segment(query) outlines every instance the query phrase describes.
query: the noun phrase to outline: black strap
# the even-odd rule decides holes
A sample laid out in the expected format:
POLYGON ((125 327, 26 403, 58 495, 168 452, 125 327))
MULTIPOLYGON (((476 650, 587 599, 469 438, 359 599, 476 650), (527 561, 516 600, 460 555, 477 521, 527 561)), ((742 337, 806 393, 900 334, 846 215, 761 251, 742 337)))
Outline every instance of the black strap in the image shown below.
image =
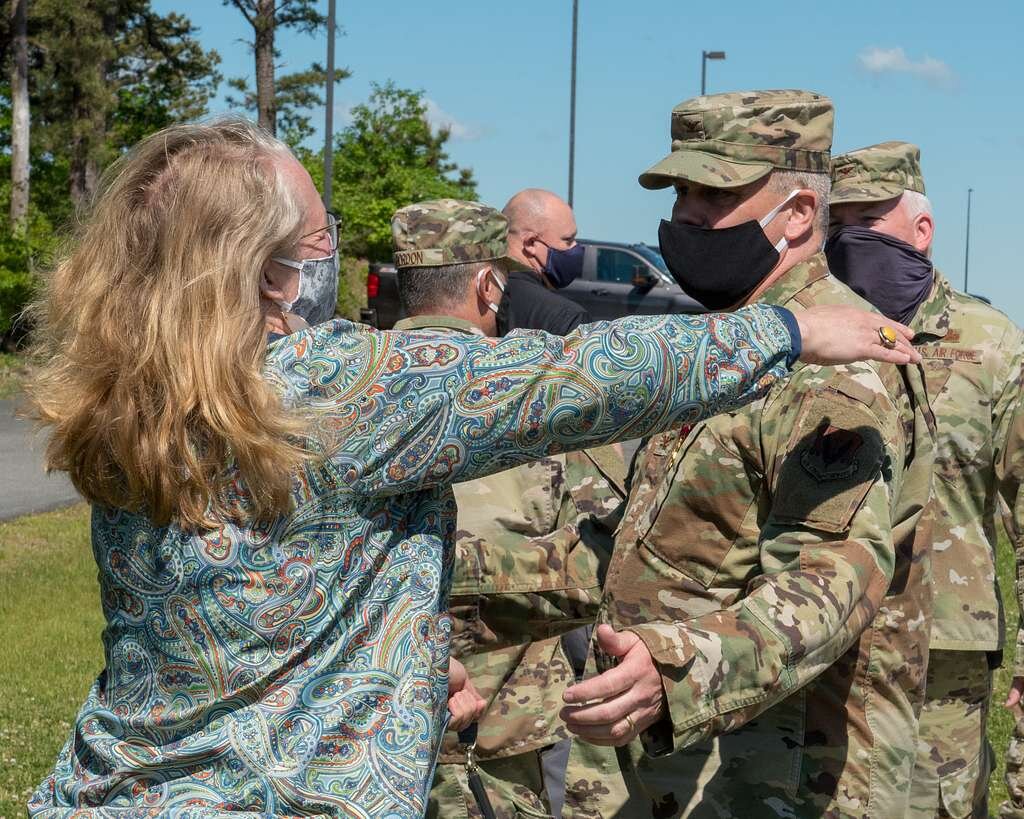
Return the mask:
POLYGON ((467 747, 465 766, 469 788, 484 819, 496 819, 495 811, 484 786, 475 758, 475 749, 478 731, 478 726, 475 722, 458 732, 458 741, 467 747))
POLYGON ((496 819, 496 815, 488 796, 478 770, 475 766, 472 770, 467 768, 467 777, 470 790, 479 808, 484 819, 496 819))

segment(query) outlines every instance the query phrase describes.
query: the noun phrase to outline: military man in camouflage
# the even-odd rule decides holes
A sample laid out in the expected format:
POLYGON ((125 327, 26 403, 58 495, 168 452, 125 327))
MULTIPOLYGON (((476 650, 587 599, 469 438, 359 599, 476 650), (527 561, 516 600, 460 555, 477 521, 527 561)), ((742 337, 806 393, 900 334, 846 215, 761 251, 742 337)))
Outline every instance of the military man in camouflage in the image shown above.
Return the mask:
MULTIPOLYGON (((489 706, 480 720, 475 753, 491 805, 499 817, 544 816, 550 811, 542 772, 543 756, 554 743, 569 736, 558 717, 562 693, 575 679, 557 634, 581 623, 592 623, 600 600, 600 578, 606 570, 623 497, 624 466, 615 446, 553 457, 454 487, 458 508, 458 531, 450 610, 453 620, 452 650, 489 706)), ((392 222, 400 297, 408 317, 397 324, 395 330, 495 335, 494 309, 507 276, 516 263, 507 256, 507 219, 497 211, 477 203, 442 200, 411 205, 397 212, 392 222)), ((470 791, 464 766, 467 751, 452 731, 446 736, 430 798, 429 815, 442 818, 480 816, 478 803, 470 791)))
MULTIPOLYGON (((744 409, 648 441, 634 466, 627 508, 607 577, 594 656, 597 675, 566 691, 563 717, 576 735, 566 781, 566 808, 572 817, 781 816, 900 817, 906 808, 927 659, 929 604, 927 543, 913 535, 928 497, 934 445, 918 367, 856 366, 797 368, 790 381, 744 409)), ((672 153, 639 178, 645 188, 676 187, 672 221, 662 223, 658 236, 666 263, 684 289, 714 310, 760 301, 798 310, 821 304, 864 304, 831 276, 821 250, 826 234, 833 107, 827 98, 800 90, 708 95, 683 102, 671 112, 672 153)), ((888 337, 887 320, 879 315, 879 333, 888 337)))
POLYGON ((1024 335, 1002 312, 958 290, 930 263, 933 219, 921 171, 919 148, 906 142, 885 142, 838 156, 832 165, 831 228, 826 253, 833 273, 887 315, 915 329, 915 343, 925 360, 926 384, 937 425, 936 479, 926 517, 932 529, 934 600, 926 699, 922 715, 909 816, 988 817, 987 796, 992 757, 985 735, 994 669, 1000 666, 1006 623, 996 578, 997 511, 1001 497, 1012 512, 1006 522, 1019 550, 1024 544, 1024 498, 1020 494, 1024 465, 1024 407, 1021 390, 1024 361, 1024 335))

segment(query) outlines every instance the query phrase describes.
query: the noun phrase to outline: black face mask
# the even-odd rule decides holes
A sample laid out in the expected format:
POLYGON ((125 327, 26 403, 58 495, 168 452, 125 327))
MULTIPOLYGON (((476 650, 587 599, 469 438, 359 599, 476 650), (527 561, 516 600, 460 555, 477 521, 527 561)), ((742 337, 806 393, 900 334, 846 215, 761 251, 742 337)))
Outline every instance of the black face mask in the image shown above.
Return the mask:
POLYGON ((742 302, 778 263, 781 251, 787 246, 784 238, 774 247, 765 235, 762 226, 768 224, 798 191, 794 191, 760 221, 751 220, 732 227, 716 229, 705 228, 662 220, 659 229, 659 246, 666 265, 676 281, 684 291, 710 310, 722 310, 742 302))
POLYGON ((909 322, 930 291, 934 277, 932 262, 927 256, 901 240, 867 228, 850 226, 840 228, 832 234, 824 247, 830 270, 835 276, 889 318, 904 324, 909 322))

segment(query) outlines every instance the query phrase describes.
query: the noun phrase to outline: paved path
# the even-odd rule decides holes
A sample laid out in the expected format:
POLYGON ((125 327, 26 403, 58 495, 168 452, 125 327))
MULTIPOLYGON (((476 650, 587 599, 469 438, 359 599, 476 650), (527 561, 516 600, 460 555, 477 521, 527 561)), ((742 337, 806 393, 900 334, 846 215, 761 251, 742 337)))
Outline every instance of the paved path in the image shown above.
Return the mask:
POLYGON ((65 475, 59 472, 47 477, 43 469, 44 436, 35 436, 32 423, 15 417, 16 400, 0 400, 0 520, 12 518, 31 513, 46 511, 68 505, 79 500, 79 496, 65 475))

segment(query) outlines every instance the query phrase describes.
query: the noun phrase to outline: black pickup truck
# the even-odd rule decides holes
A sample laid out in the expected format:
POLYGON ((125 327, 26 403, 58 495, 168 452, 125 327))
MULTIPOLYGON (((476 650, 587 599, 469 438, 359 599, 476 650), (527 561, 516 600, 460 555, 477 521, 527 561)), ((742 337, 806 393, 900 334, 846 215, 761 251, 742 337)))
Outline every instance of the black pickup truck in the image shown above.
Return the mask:
MULTIPOLYGON (((632 314, 696 313, 705 311, 702 306, 684 293, 671 277, 657 249, 645 244, 629 244, 582 239, 578 242, 586 248, 582 276, 559 292, 585 307, 595 320, 613 319, 632 314)), ((403 315, 398 296, 395 266, 391 264, 371 264, 367 281, 368 306, 361 311, 361 320, 379 329, 390 329, 403 315)))

